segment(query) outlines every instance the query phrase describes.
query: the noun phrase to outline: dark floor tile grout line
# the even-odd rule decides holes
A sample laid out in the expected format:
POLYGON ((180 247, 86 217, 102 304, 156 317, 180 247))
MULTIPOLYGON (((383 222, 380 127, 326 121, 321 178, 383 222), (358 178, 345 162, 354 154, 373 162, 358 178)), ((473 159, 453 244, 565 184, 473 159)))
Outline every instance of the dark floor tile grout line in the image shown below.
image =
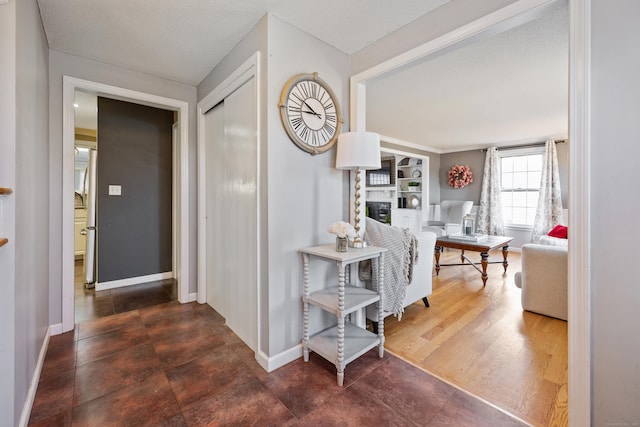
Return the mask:
MULTIPOLYGON (((524 420, 502 408, 493 403, 482 398, 462 388, 458 385, 422 367, 411 361, 406 359, 399 355, 387 349, 384 350, 406 363, 439 380, 455 389, 455 390, 464 394, 485 404, 515 420, 531 427, 535 427, 537 426, 525 420, 524 420)), ((447 402, 454 396, 454 392, 447 400, 447 402)))

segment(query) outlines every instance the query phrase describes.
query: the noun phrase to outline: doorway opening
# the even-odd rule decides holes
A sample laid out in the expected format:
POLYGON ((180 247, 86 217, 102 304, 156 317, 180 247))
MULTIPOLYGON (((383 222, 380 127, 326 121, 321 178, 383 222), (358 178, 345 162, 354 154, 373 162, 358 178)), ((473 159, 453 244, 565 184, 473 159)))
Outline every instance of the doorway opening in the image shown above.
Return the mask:
POLYGON ((62 332, 73 330, 75 322, 75 290, 74 281, 76 266, 76 254, 74 238, 75 220, 75 147, 75 96, 77 91, 94 94, 99 96, 172 111, 177 120, 173 130, 173 168, 172 183, 174 189, 172 202, 173 220, 172 254, 174 277, 177 283, 174 294, 179 302, 195 301, 195 293, 189 293, 189 245, 188 222, 189 215, 188 196, 188 102, 153 95, 71 77, 63 76, 63 211, 62 274, 62 332))

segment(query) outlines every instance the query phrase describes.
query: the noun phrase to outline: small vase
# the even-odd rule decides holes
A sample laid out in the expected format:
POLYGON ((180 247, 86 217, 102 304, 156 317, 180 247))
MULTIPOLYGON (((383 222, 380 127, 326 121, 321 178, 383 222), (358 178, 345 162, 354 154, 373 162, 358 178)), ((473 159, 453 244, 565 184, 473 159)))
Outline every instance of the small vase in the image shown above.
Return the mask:
POLYGON ((347 252, 348 250, 348 238, 346 237, 340 238, 342 237, 336 237, 336 251, 339 252, 347 252))

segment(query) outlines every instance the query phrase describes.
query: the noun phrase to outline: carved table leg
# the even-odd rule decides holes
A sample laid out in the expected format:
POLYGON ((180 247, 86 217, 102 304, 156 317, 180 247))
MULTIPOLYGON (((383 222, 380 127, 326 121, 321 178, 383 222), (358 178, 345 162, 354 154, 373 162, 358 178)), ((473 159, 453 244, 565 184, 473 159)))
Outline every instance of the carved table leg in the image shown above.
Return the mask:
POLYGON ((461 263, 465 264, 464 263, 465 259, 464 253, 464 250, 461 250, 461 263))
POLYGON ((482 251, 481 255, 482 275, 483 287, 485 287, 488 276, 487 272, 488 260, 488 253, 482 251))
POLYGON ((344 316, 345 302, 345 265, 341 262, 337 262, 338 270, 338 311, 337 315, 338 319, 337 332, 337 356, 336 360, 337 376, 337 381, 339 386, 343 386, 345 363, 344 365, 345 320, 344 316))
POLYGON ((309 340, 309 304, 307 299, 309 296, 310 291, 309 288, 309 255, 305 253, 303 256, 303 302, 303 342, 302 340, 303 348, 303 357, 305 362, 309 362, 309 350, 308 346, 309 340))
POLYGON ((508 255, 508 250, 509 246, 507 245, 502 248, 503 257, 503 261, 504 273, 506 273, 508 265, 507 257, 508 255))
POLYGON ((439 261, 440 257, 440 252, 442 251, 442 247, 440 246, 435 246, 434 252, 435 258, 435 268, 437 277, 439 275, 440 267, 439 261))
POLYGON ((378 302, 378 331, 377 331, 380 342, 379 343, 379 358, 384 358, 384 323, 383 306, 384 284, 384 258, 385 254, 381 253, 375 262, 377 262, 378 266, 378 291, 380 295, 380 299, 378 302))

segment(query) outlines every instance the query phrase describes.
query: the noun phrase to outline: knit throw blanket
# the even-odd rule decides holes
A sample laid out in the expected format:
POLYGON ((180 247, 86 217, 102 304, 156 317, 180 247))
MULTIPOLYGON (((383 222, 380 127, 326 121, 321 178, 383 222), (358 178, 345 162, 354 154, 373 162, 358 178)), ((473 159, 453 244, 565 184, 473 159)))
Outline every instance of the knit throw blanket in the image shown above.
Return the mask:
MULTIPOLYGON (((384 256, 384 288, 382 298, 383 310, 396 316, 400 321, 404 308, 403 304, 406 294, 406 288, 411 283, 414 263, 418 262, 418 243, 416 237, 407 229, 386 225, 369 218, 365 218, 366 224, 366 232, 363 238, 368 244, 389 249, 384 256)), ((378 273, 376 264, 368 260, 359 263, 359 276, 360 280, 367 282, 367 287, 377 291, 378 287, 377 279, 378 273)))

